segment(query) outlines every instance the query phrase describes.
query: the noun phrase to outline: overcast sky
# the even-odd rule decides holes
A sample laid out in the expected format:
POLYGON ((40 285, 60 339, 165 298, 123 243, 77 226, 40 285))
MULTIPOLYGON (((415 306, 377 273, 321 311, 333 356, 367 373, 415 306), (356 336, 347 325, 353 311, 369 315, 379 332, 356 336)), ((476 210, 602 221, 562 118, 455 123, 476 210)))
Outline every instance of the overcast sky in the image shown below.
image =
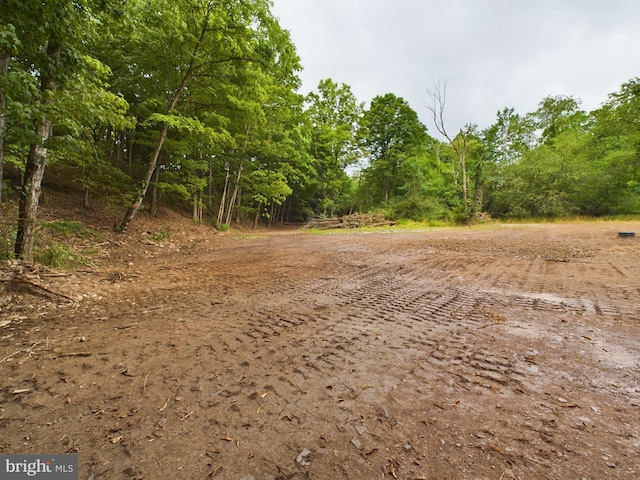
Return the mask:
POLYGON ((321 79, 330 78, 336 82, 349 84, 358 100, 367 103, 375 96, 392 93, 407 100, 434 136, 435 130, 426 106, 430 101, 429 93, 440 81, 447 84, 445 123, 449 131, 456 131, 467 123, 474 123, 485 129, 495 122, 497 111, 513 106, 519 114, 535 111, 539 102, 548 95, 568 95, 582 100, 582 108, 590 112, 606 100, 608 94, 619 90, 620 84, 640 75, 640 0, 273 0, 273 11, 283 27, 290 31, 304 69, 300 76, 303 82, 302 94, 314 90, 321 79))

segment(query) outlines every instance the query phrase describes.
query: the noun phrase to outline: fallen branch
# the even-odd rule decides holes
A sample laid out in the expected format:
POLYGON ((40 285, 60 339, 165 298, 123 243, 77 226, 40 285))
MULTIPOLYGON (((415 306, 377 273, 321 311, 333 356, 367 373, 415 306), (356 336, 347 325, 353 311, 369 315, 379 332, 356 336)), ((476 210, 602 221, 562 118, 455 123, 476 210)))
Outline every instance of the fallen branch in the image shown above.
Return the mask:
POLYGON ((57 358, 72 357, 89 357, 93 354, 89 352, 71 352, 67 353, 60 353, 53 355, 57 358))
MULTIPOLYGON (((0 363, 3 363, 13 357, 19 354, 24 352, 28 352, 31 355, 33 353, 33 349, 38 345, 42 343, 43 342, 37 342, 33 344, 32 345, 32 346, 25 349, 23 349, 19 350, 0 360, 0 363)), ((48 338, 47 341, 48 343, 48 338)))
POLYGON ((29 286, 30 286, 36 289, 39 289, 49 294, 59 297, 64 298, 74 303, 77 303, 77 300, 69 296, 49 289, 41 285, 31 282, 27 282, 29 286))
POLYGON ((38 291, 42 291, 50 295, 67 299, 73 303, 78 303, 77 300, 65 294, 54 291, 42 285, 35 283, 28 279, 17 275, 13 278, 7 279, 0 279, 0 281, 5 282, 12 283, 38 291))
POLYGON ((15 352, 0 360, 0 363, 3 363, 16 355, 20 354, 22 352, 26 350, 20 350, 15 352))

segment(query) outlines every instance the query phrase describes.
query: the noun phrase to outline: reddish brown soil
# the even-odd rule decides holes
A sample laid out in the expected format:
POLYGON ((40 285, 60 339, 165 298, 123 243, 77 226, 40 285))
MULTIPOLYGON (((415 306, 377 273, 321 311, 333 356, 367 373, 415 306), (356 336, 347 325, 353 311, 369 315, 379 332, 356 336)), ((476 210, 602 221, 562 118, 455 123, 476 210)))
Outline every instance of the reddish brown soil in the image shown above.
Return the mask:
POLYGON ((498 226, 402 233, 315 235, 294 231, 250 235, 234 233, 216 235, 208 228, 181 227, 177 221, 163 244, 144 234, 144 221, 123 237, 111 235, 90 267, 58 274, 20 266, 4 267, 0 295, 0 451, 4 453, 79 453, 80 479, 452 479, 640 479, 640 238, 618 238, 618 231, 640 230, 638 222, 498 226))

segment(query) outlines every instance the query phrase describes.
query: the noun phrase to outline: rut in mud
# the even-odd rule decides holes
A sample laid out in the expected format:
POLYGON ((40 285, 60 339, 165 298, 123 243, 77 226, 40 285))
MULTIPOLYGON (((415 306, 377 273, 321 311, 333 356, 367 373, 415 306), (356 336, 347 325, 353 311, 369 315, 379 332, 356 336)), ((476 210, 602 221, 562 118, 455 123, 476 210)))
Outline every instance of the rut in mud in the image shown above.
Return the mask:
POLYGON ((147 259, 107 264, 100 270, 51 279, 50 289, 82 288, 86 298, 78 304, 53 309, 51 304, 19 310, 1 332, 2 403, 0 444, 3 453, 79 453, 81 478, 270 479, 334 479, 393 478, 412 479, 637 478, 640 474, 640 317, 640 241, 617 238, 616 231, 634 229, 631 224, 596 223, 580 225, 518 226, 476 230, 460 229, 419 233, 315 235, 293 233, 252 238, 197 238, 171 249, 146 247, 147 259))

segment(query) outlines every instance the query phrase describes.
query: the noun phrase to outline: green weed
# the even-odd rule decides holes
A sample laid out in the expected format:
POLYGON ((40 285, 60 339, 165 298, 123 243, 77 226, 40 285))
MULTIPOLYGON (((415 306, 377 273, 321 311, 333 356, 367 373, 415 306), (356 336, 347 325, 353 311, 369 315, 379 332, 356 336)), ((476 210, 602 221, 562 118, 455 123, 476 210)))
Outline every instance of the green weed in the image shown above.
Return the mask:
POLYGON ((171 233, 164 231, 166 232, 161 232, 154 234, 150 234, 149 237, 152 240, 156 242, 162 242, 166 241, 169 237, 171 233))
POLYGON ((47 228, 67 236, 72 235, 83 235, 90 231, 80 222, 61 219, 50 222, 44 223, 42 225, 43 228, 47 228))
POLYGON ((36 262, 40 263, 53 268, 73 268, 86 263, 86 260, 67 246, 57 243, 44 248, 37 248, 34 253, 34 258, 36 262))

